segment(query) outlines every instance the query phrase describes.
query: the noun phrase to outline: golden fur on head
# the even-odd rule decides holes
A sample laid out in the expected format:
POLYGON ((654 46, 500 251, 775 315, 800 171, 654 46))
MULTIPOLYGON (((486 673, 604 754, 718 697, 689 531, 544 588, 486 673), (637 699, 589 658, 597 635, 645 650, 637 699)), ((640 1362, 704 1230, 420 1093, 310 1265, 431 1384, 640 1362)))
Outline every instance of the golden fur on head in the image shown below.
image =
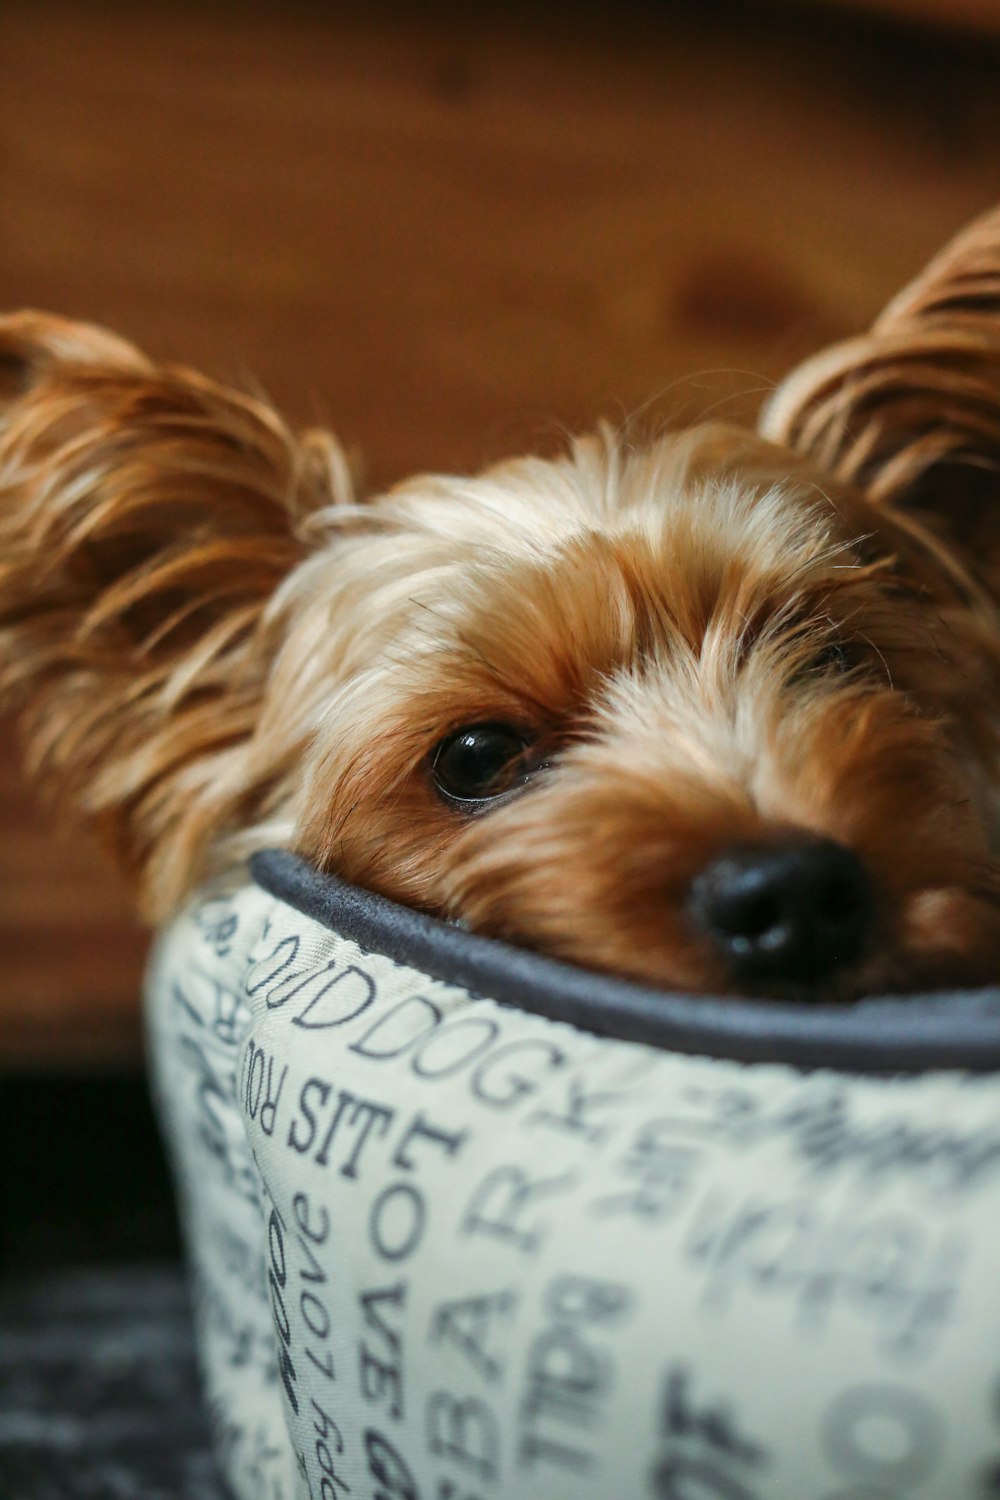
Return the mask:
POLYGON ((32 313, 0 320, 0 636, 3 691, 20 709, 31 768, 71 806, 98 824, 134 875, 146 915, 160 920, 199 879, 270 843, 288 846, 361 885, 568 959, 689 989, 851 997, 864 991, 994 979, 1000 956, 998 837, 1000 638, 992 513, 1000 454, 1000 213, 973 227, 882 315, 871 334, 807 363, 773 397, 758 435, 715 426, 661 438, 636 452, 605 429, 554 461, 520 458, 475 478, 423 477, 359 502, 339 447, 327 434, 294 435, 266 405, 182 369, 159 366, 103 331, 32 313), (773 864, 819 848, 850 864, 826 905, 865 903, 844 953, 817 964, 738 963, 717 928, 720 871, 752 869, 724 887, 723 906, 773 864), (476 726, 479 754, 514 746, 483 796, 456 792, 453 743, 462 727, 476 726))

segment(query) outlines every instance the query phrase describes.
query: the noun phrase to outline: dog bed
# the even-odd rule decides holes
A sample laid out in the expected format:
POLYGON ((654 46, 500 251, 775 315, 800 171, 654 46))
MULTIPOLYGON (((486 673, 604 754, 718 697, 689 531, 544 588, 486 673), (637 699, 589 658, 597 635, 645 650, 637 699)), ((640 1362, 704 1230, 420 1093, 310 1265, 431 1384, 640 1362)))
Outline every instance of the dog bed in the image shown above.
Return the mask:
POLYGON ((221 1468, 241 1500, 822 1500, 982 1500, 1000 1490, 1000 990, 865 1002, 847 1010, 675 997, 581 971, 458 931, 315 873, 287 853, 257 856, 252 886, 204 892, 160 937, 149 972, 148 1021, 157 1100, 171 1146, 189 1247, 207 1395, 221 1468))

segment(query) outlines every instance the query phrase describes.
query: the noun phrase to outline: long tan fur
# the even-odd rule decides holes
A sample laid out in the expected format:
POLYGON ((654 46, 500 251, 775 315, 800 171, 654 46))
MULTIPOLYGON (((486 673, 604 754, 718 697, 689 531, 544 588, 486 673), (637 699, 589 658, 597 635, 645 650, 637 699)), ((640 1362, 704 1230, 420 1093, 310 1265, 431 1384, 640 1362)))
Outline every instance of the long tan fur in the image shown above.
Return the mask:
POLYGON ((251 850, 275 842, 390 896, 569 959, 693 990, 748 989, 692 914, 692 890, 731 851, 831 839, 866 875, 865 947, 813 986, 824 999, 994 976, 1000 957, 1000 546, 995 507, 1000 451, 1000 211, 975 224, 887 309, 869 334, 819 356, 788 377, 763 415, 762 436, 719 426, 659 437, 637 450, 604 430, 551 461, 519 458, 475 478, 427 475, 359 503, 338 443, 327 434, 295 435, 267 405, 187 371, 158 365, 106 332, 34 313, 0 319, 0 688, 19 714, 32 770, 118 850, 151 920, 163 918, 206 872, 236 868, 251 850), (524 747, 527 769, 510 791, 471 807, 443 792, 437 758, 462 726, 499 724, 524 747))
POLYGON ((0 427, 0 686, 20 709, 30 768, 64 803, 96 822, 140 884, 145 908, 155 917, 182 895, 210 844, 266 816, 276 789, 247 770, 246 743, 254 736, 272 645, 265 612, 277 586, 305 553, 299 533, 310 512, 349 496, 346 466, 334 444, 318 439, 299 442, 267 406, 187 371, 157 367, 128 344, 99 330, 28 312, 0 321, 0 391, 9 400, 0 427))
POLYGON ((991 509, 1000 501, 1000 207, 973 222, 890 303, 868 333, 823 351, 786 377, 763 414, 761 430, 770 439, 809 456, 839 481, 858 487, 877 503, 894 502, 935 515, 938 524, 987 566, 996 567, 1000 530, 991 509))

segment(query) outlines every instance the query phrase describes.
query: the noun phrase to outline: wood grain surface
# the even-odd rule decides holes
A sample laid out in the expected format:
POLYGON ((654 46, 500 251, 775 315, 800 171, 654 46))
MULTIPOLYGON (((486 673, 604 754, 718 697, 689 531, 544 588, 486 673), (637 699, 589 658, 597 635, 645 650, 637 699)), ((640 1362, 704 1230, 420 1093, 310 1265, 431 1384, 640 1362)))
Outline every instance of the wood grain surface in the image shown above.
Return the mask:
MULTIPOLYGON (((422 467, 468 468, 524 447, 552 447, 563 431, 643 411, 656 420, 751 412, 781 370, 820 343, 856 328, 964 220, 1000 197, 1000 54, 994 44, 750 6, 469 8, 356 6, 267 8, 64 6, 9 0, 0 11, 0 306, 34 305, 109 323, 159 354, 259 385, 301 422, 326 421, 363 455, 374 484, 422 467)), ((0 1061, 94 1061, 136 1056, 139 1043, 137 992, 143 937, 126 916, 126 896, 83 836, 47 825, 17 775, 14 726, 7 725, 0 796, 0 1061)))
POLYGON ((995 0, 798 0, 799 4, 844 7, 864 14, 885 17, 951 31, 963 31, 971 35, 980 32, 990 35, 1000 34, 1000 7, 995 0))

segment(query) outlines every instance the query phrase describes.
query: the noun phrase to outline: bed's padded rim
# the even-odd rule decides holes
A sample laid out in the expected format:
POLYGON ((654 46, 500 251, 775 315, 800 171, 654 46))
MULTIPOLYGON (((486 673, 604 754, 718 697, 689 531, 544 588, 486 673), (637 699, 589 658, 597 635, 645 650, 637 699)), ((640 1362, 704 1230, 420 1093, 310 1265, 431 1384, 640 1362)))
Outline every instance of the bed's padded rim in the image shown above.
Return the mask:
POLYGON ((267 850, 252 857, 252 874, 261 888, 367 950, 382 953, 401 964, 498 1001, 597 1033, 674 1050, 748 1062, 782 1062, 807 1068, 828 1067, 860 1072, 916 1073, 941 1068, 985 1072, 1000 1071, 1000 988, 865 1000, 848 1008, 677 995, 591 972, 468 932, 321 873, 287 851, 267 850))

